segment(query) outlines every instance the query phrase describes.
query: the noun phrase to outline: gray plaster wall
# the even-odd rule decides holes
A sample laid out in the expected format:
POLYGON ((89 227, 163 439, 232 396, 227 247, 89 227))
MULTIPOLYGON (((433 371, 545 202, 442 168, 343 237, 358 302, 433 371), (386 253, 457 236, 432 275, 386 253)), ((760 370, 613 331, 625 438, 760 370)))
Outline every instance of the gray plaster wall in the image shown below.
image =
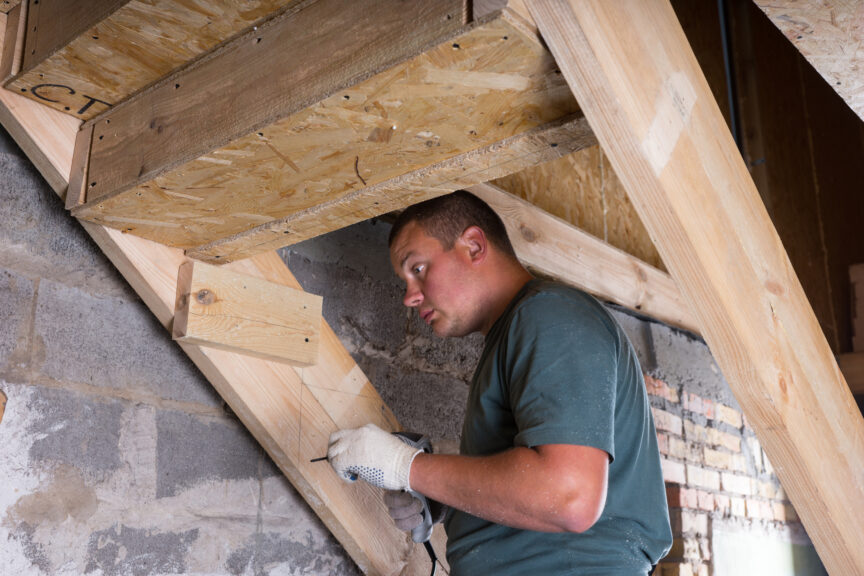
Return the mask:
MULTIPOLYGON (((187 574, 272 576, 358 573, 354 564, 199 373, 74 220, 10 138, 0 130, 0 388, 8 398, 0 432, 0 575, 128 575, 187 574)), ((483 343, 480 336, 441 342, 401 303, 402 287, 390 271, 386 248, 389 224, 372 220, 280 252, 305 289, 324 296, 324 317, 406 427, 438 437, 458 437, 469 379, 483 343)), ((688 335, 613 309, 633 341, 645 369, 675 387, 736 406, 705 344, 688 335)))

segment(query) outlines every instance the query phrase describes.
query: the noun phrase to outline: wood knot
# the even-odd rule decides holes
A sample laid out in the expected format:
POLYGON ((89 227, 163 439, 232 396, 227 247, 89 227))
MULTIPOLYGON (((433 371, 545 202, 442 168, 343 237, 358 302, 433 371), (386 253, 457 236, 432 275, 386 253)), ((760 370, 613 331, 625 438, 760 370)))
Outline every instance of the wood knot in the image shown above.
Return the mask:
POLYGON ((521 224, 519 230, 522 236, 527 242, 532 243, 537 240, 537 234, 530 228, 523 224, 521 224))
POLYGON ((215 295, 210 291, 206 289, 202 289, 196 293, 196 298, 199 303, 206 306, 211 304, 216 300, 215 295))

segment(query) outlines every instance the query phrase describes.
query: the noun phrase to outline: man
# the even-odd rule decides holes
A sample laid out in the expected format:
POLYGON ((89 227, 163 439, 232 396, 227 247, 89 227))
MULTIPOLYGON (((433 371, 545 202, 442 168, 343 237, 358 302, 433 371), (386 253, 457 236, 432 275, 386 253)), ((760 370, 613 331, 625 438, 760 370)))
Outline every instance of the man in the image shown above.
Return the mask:
POLYGON ((484 349, 471 383, 459 455, 419 453, 373 425, 334 433, 328 454, 332 467, 345 478, 360 478, 388 490, 413 490, 450 507, 444 524, 448 535, 447 557, 454 575, 564 574, 645 575, 669 549, 672 539, 655 432, 640 368, 632 347, 611 315, 594 298, 578 290, 534 278, 517 260, 500 218, 483 201, 466 192, 461 191, 407 208, 395 224, 390 235, 390 258, 397 275, 406 282, 405 306, 413 307, 439 337, 460 337, 479 331, 486 336, 484 349))

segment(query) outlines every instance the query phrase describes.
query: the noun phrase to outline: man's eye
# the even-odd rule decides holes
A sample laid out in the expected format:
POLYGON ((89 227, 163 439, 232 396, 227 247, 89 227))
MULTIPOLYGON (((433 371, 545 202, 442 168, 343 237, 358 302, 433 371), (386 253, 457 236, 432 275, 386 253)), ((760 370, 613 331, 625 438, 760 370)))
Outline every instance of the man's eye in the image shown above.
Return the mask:
POLYGON ((423 265, 416 265, 412 268, 412 272, 414 275, 418 275, 423 271, 424 267, 423 265))

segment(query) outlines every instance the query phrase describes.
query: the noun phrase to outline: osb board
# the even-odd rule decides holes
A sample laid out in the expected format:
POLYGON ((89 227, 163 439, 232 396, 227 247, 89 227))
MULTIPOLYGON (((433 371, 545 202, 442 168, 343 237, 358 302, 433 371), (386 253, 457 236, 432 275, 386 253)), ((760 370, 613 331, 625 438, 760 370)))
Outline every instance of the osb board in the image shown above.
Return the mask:
POLYGON ((249 257, 263 251, 273 250, 286 246, 447 193, 481 183, 595 144, 596 140, 587 122, 580 113, 541 126, 490 146, 467 152, 373 186, 366 187, 327 201, 289 216, 203 246, 187 250, 190 257, 216 263, 220 263, 249 257))
MULTIPOLYGON (((579 111, 548 50, 504 15, 469 28, 466 32, 313 105, 123 192, 93 200, 75 210, 73 215, 175 246, 194 247, 278 219, 470 151, 484 148, 579 111)), ((103 151, 116 153, 117 124, 96 123, 88 180, 91 190, 115 179, 115 165, 101 163, 103 151)))
POLYGON ((522 198, 594 236, 616 247, 661 270, 665 269, 658 253, 628 198, 623 186, 615 174, 606 156, 599 146, 593 146, 550 162, 528 168, 518 173, 495 180, 494 184, 522 198))
POLYGON ((70 26, 95 16, 88 3, 63 0, 42 0, 28 22, 27 54, 31 57, 20 74, 7 83, 6 87, 54 108, 82 119, 90 119, 187 62, 196 59, 219 44, 298 0, 206 0, 132 0, 125 3, 107 0, 99 2, 118 8, 99 21, 94 22, 63 46, 54 46, 50 39, 63 35, 62 26, 70 26))
POLYGON ((815 2, 796 0, 755 0, 755 2, 776 26, 860 118, 864 121, 864 3, 859 0, 822 0, 815 2))

